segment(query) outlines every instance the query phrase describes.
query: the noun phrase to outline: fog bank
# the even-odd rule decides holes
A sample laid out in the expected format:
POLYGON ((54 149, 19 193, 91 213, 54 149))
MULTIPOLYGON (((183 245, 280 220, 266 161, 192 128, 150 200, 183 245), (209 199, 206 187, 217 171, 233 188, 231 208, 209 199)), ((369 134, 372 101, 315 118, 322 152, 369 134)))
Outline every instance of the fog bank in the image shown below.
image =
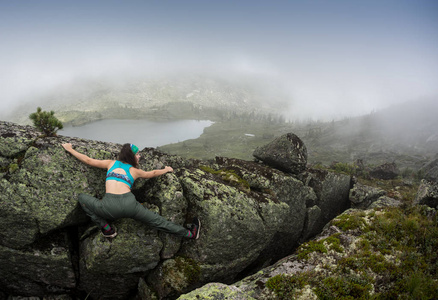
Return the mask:
POLYGON ((438 1, 368 1, 364 3, 345 1, 313 1, 309 3, 294 1, 242 1, 236 2, 174 1, 166 2, 132 1, 125 3, 114 1, 102 1, 65 3, 43 0, 38 2, 28 1, 1 2, 0 7, 0 33, 2 40, 0 51, 0 117, 25 103, 49 95, 51 91, 77 83, 111 78, 115 83, 128 81, 132 78, 193 74, 204 74, 236 80, 236 85, 246 78, 257 79, 259 89, 264 90, 267 105, 281 105, 287 117, 305 119, 329 119, 369 113, 394 104, 438 95, 438 38, 435 31, 438 26, 438 1))

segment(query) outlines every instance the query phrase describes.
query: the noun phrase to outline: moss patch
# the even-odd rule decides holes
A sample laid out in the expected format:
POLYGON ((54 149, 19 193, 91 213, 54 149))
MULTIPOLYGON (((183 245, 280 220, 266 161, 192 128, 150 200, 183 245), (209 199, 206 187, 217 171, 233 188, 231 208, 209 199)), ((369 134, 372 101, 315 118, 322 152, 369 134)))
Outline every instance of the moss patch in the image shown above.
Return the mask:
POLYGON ((312 252, 327 253, 329 249, 338 252, 342 252, 343 249, 340 243, 339 236, 341 234, 336 234, 327 238, 317 241, 310 241, 300 246, 297 251, 297 257, 300 259, 307 259, 312 252))
POLYGON ((312 271, 298 273, 294 275, 281 274, 273 277, 267 281, 266 287, 275 293, 279 299, 293 299, 299 297, 307 287, 319 299, 433 299, 438 298, 438 234, 438 223, 436 210, 422 206, 404 208, 388 208, 378 211, 359 212, 352 211, 343 214, 331 222, 339 227, 345 229, 347 233, 340 233, 318 241, 311 241, 301 246, 297 252, 298 258, 304 259, 309 258, 311 253, 321 253, 311 258, 317 261, 317 266, 312 271), (344 234, 350 241, 350 247, 344 248, 341 244, 341 238, 344 234))
POLYGON ((361 211, 357 211, 350 214, 343 214, 339 216, 332 221, 332 225, 334 225, 341 229, 343 231, 354 230, 359 229, 357 230, 362 230, 366 229, 367 225, 365 220, 364 219, 365 213, 361 211))
POLYGON ((176 267, 179 271, 183 273, 187 281, 187 283, 192 284, 198 281, 200 276, 200 267, 198 263, 194 260, 190 258, 180 256, 175 258, 176 266, 176 267))
POLYGON ((178 256, 173 259, 165 261, 161 268, 165 285, 171 288, 180 293, 184 291, 188 286, 195 283, 199 281, 200 273, 200 267, 198 263, 194 260, 190 258, 182 256, 178 256))
POLYGON ((308 282, 311 277, 311 273, 301 273, 297 275, 289 276, 284 274, 280 274, 270 278, 266 283, 266 287, 275 292, 276 295, 281 299, 293 299, 301 294, 300 291, 308 282))
POLYGON ((250 192, 250 187, 249 183, 238 175, 235 170, 225 169, 215 170, 210 167, 206 166, 200 166, 200 169, 204 171, 205 172, 215 175, 221 178, 221 180, 230 184, 246 192, 250 192))

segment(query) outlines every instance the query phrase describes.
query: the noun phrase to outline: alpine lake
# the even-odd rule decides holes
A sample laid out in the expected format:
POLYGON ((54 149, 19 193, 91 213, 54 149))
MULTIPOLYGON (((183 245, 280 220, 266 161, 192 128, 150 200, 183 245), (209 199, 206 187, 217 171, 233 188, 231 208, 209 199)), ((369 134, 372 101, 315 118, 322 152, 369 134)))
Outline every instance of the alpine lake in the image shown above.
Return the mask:
POLYGON ((185 140, 198 138, 203 132, 204 128, 209 127, 214 122, 206 120, 185 120, 163 121, 153 121, 142 119, 138 120, 118 119, 106 119, 93 122, 80 126, 70 126, 58 131, 60 135, 122 144, 127 143, 132 143, 136 145, 141 149, 148 147, 154 148, 160 146, 184 141, 185 140))

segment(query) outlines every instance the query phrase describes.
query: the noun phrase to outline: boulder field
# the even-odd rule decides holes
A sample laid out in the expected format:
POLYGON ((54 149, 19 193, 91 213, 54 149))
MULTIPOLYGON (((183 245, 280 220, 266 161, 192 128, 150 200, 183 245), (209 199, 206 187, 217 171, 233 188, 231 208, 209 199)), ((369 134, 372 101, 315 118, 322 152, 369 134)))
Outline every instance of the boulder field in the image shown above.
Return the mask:
MULTIPOLYGON (((132 219, 121 219, 113 222, 119 234, 113 239, 105 239, 77 203, 78 194, 86 193, 101 199, 104 194, 105 170, 85 165, 65 151, 60 144, 68 142, 78 151, 96 159, 115 159, 122 145, 61 136, 55 137, 41 137, 36 128, 0 121, 0 262, 0 295, 37 296, 87 297, 91 299, 174 299, 209 283, 231 284, 268 266, 291 254, 301 243, 319 234, 328 222, 352 206, 349 198, 353 185, 351 176, 318 170, 310 170, 305 167, 307 155, 305 147, 296 135, 289 134, 281 139, 278 147, 270 145, 257 152, 259 161, 246 161, 222 157, 209 161, 192 160, 165 154, 151 148, 141 150, 140 168, 146 170, 159 169, 167 165, 174 167, 174 172, 146 180, 136 180, 132 191, 140 203, 149 209, 176 223, 186 226, 197 215, 202 223, 201 237, 197 240, 183 239, 157 231, 132 219)), ((353 205, 358 206, 358 195, 353 205)))

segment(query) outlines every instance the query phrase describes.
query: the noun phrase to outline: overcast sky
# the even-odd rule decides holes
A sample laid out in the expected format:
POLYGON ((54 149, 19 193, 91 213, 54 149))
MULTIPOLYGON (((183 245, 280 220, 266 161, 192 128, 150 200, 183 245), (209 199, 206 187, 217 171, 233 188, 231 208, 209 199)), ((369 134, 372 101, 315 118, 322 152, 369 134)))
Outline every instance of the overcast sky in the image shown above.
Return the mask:
POLYGON ((395 103, 438 95, 438 0, 396 0, 338 1, 334 0, 284 1, 220 1, 166 0, 158 1, 106 0, 70 1, 26 0, 12 1, 0 0, 0 110, 5 112, 30 95, 35 95, 77 78, 86 77, 98 78, 103 75, 166 71, 174 73, 181 71, 202 71, 264 77, 269 81, 277 82, 290 103, 289 111, 314 118, 330 117, 336 114, 344 115, 366 113, 395 103))

